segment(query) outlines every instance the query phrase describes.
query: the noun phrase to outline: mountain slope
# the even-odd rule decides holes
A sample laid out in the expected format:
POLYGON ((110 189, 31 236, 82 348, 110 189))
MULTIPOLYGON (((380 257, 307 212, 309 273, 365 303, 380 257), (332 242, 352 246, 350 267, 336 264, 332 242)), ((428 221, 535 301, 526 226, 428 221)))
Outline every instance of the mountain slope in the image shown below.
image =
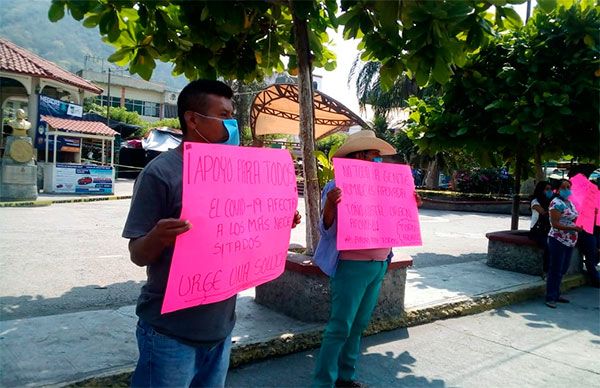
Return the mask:
MULTIPOLYGON (((0 36, 5 38, 16 44, 29 50, 44 58, 54 62, 65 69, 75 73, 84 67, 84 60, 86 55, 97 57, 105 59, 114 52, 112 46, 105 44, 101 39, 97 28, 89 29, 84 27, 68 15, 57 23, 53 23, 48 20, 47 14, 50 4, 50 0, 28 0, 26 1, 2 1, 2 11, 0 15, 0 36)), ((171 73, 172 65, 163 63, 158 63, 153 75, 152 81, 165 83, 170 87, 178 90, 187 84, 185 77, 173 77, 171 73)), ((101 63, 88 61, 88 68, 91 64, 95 70, 101 71, 101 63)), ((105 60, 103 66, 105 71, 109 63, 105 60)))

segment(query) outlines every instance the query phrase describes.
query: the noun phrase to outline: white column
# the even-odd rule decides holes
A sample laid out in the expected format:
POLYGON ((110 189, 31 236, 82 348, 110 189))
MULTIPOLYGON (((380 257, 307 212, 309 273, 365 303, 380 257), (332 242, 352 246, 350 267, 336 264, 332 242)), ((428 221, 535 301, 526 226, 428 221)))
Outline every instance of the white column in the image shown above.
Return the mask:
POLYGON ((45 134, 45 160, 46 164, 48 162, 49 144, 49 133, 48 130, 45 134))
POLYGON ((110 164, 114 169, 114 138, 112 138, 111 141, 111 145, 110 160, 110 164))
POLYGON ((58 136, 55 132, 54 136, 53 153, 53 161, 54 169, 56 169, 57 157, 57 138, 58 136))

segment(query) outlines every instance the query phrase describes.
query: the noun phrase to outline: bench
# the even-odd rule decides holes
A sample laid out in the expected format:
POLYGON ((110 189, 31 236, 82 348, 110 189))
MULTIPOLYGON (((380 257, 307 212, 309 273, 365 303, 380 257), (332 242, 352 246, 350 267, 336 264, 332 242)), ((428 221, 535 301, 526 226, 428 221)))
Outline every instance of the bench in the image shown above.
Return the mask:
MULTIPOLYGON (((289 251, 283 275, 274 280, 256 287, 256 302, 273 310, 304 322, 326 322, 329 317, 330 307, 329 278, 312 262, 311 257, 289 251)), ((401 314, 404 309, 404 297, 407 268, 412 265, 412 259, 409 255, 404 257, 394 257, 387 270, 380 293, 377 305, 372 317, 396 316, 401 314)))
MULTIPOLYGON (((532 275, 542 275, 543 271, 543 251, 533 240, 529 239, 527 230, 516 230, 514 231, 502 231, 487 233, 486 236, 488 240, 487 265, 496 268, 516 272, 532 275)), ((582 272, 582 257, 578 250, 574 248, 569 269, 567 274, 573 274, 582 272)))

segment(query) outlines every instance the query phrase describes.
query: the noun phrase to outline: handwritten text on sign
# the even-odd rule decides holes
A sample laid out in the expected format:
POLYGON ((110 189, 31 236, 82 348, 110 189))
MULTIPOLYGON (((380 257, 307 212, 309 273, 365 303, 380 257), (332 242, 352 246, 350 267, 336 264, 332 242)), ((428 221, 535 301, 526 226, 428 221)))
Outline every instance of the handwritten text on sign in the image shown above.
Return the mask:
POLYGON ((579 214, 575 224, 580 226, 589 233, 593 233, 593 230, 596 218, 596 209, 598 205, 598 196, 600 196, 597 186, 581 174, 578 174, 571 178, 572 188, 572 197, 570 198, 579 214))
POLYGON ((184 148, 182 218, 191 221, 192 229, 177 238, 162 309, 164 313, 194 306, 222 301, 244 290, 269 281, 279 276, 284 270, 293 219, 297 206, 297 194, 295 173, 290 154, 285 150, 265 149, 194 143, 185 143, 184 148))
POLYGON ((337 249, 342 250, 349 250, 422 245, 417 206, 414 196, 414 182, 409 166, 394 164, 369 162, 350 159, 334 158, 335 178, 336 186, 342 190, 342 200, 338 206, 338 220, 337 249))

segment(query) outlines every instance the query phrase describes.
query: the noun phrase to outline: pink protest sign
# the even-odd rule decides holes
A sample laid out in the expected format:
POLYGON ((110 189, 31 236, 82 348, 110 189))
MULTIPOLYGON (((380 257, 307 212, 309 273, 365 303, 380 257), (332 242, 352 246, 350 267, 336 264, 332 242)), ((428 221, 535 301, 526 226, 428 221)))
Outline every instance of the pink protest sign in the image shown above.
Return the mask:
POLYGON ((600 193, 596 195, 597 199, 597 207, 596 220, 595 224, 599 226, 600 226, 600 193))
POLYGON ((414 183, 410 168, 406 165, 367 162, 353 159, 334 158, 335 178, 336 186, 342 190, 342 200, 338 206, 338 212, 337 249, 342 250, 349 250, 422 245, 417 206, 414 196, 414 183))
POLYGON ((191 221, 192 229, 177 238, 162 309, 163 314, 185 308, 222 301, 246 289, 262 284, 279 276, 284 270, 293 219, 298 202, 295 173, 290 153, 286 150, 267 149, 195 143, 185 143, 184 148, 182 218, 191 221))
POLYGON ((580 226, 589 233, 593 233, 593 230, 597 215, 595 210, 598 206, 598 198, 600 194, 596 185, 589 181, 586 177, 581 174, 578 174, 570 179, 572 184, 571 188, 572 194, 570 199, 575 206, 579 214, 575 224, 580 226))

